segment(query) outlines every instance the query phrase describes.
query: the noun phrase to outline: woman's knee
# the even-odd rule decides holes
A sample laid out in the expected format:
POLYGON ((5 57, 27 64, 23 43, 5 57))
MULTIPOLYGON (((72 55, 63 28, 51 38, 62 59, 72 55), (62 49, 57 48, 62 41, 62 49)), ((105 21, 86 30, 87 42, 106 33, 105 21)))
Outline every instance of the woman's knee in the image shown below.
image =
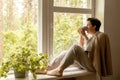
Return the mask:
POLYGON ((75 48, 79 48, 80 50, 81 47, 79 45, 75 44, 71 47, 75 48))
POLYGON ((72 48, 75 52, 80 53, 84 53, 84 51, 79 45, 75 44, 74 44, 72 48))

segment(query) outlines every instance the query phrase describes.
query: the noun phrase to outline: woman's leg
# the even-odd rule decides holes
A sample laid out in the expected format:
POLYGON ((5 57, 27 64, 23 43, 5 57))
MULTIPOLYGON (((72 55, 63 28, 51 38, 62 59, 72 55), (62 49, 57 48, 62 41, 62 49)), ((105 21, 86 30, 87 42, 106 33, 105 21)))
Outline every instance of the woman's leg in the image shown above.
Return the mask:
POLYGON ((65 68, 66 68, 70 65, 73 64, 74 60, 78 61, 80 65, 82 65, 86 70, 91 71, 95 71, 93 67, 91 62, 89 60, 86 53, 84 51, 81 47, 77 45, 73 45, 68 51, 65 55, 60 64, 57 68, 47 72, 48 75, 58 76, 62 76, 62 74, 65 68))
POLYGON ((79 61, 77 62, 87 70, 90 71, 94 71, 94 69, 92 64, 93 63, 89 61, 87 54, 79 45, 73 45, 66 54, 62 61, 61 61, 60 65, 64 70, 66 68, 73 63, 74 60, 79 61))
POLYGON ((45 74, 46 72, 47 71, 57 68, 60 64, 61 61, 67 52, 68 51, 63 51, 53 59, 51 60, 46 70, 45 72, 44 70, 44 72, 40 70, 36 70, 36 72, 34 73, 39 74, 45 74))
POLYGON ((64 57, 67 52, 68 51, 62 51, 60 54, 50 61, 50 65, 49 63, 48 67, 49 65, 50 69, 54 69, 58 67, 60 64, 60 63, 64 57))

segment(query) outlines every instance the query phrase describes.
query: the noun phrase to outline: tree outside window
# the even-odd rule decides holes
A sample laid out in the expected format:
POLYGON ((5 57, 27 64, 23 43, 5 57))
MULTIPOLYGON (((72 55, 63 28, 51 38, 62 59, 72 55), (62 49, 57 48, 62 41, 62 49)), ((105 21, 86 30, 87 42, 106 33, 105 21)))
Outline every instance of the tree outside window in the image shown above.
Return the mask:
POLYGON ((0 0, 0 13, 1 11, 0 18, 0 56, 2 56, 9 55, 10 51, 15 47, 19 45, 23 45, 31 47, 34 52, 37 52, 37 17, 38 5, 38 1, 36 0, 0 0))

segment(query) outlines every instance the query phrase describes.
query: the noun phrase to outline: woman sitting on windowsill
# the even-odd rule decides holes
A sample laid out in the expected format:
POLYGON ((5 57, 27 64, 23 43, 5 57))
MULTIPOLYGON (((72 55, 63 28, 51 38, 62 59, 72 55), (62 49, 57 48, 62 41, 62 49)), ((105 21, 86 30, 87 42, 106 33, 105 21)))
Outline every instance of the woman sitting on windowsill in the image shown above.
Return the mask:
POLYGON ((109 42, 109 38, 108 38, 107 34, 104 33, 99 31, 100 25, 101 27, 101 21, 96 18, 88 18, 87 21, 87 28, 80 28, 79 27, 78 32, 80 36, 80 39, 79 44, 76 44, 70 47, 69 50, 65 51, 60 54, 54 59, 52 60, 46 73, 48 75, 57 76, 61 76, 63 75, 63 71, 68 67, 74 63, 75 61, 81 65, 80 68, 82 65, 82 68, 88 71, 92 72, 96 72, 97 75, 102 76, 110 75, 112 74, 112 70, 111 55, 109 42), (91 39, 90 37, 89 39, 86 33, 85 33, 85 29, 86 30, 88 34, 92 35, 91 39))

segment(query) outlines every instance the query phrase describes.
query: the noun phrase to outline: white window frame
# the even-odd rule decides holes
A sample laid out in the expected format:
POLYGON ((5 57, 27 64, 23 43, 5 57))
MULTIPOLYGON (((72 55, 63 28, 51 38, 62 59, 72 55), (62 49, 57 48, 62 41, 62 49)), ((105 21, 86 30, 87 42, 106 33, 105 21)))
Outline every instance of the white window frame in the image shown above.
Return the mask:
POLYGON ((53 25, 53 16, 54 12, 58 12, 73 13, 81 13, 88 14, 92 14, 92 16, 95 16, 95 0, 92 0, 92 8, 90 9, 77 8, 65 7, 56 7, 53 5, 53 1, 55 0, 38 0, 40 4, 39 6, 41 7, 38 7, 42 9, 39 9, 39 13, 37 13, 42 15, 38 15, 42 17, 39 17, 39 28, 40 26, 39 31, 39 37, 38 35, 39 40, 39 44, 37 45, 39 45, 38 49, 39 47, 39 53, 41 48, 41 50, 42 52, 47 53, 51 56, 52 56, 53 50, 53 28, 54 30, 53 25), (41 43, 43 45, 40 47, 41 43), (40 37, 41 36, 43 37, 40 37))

